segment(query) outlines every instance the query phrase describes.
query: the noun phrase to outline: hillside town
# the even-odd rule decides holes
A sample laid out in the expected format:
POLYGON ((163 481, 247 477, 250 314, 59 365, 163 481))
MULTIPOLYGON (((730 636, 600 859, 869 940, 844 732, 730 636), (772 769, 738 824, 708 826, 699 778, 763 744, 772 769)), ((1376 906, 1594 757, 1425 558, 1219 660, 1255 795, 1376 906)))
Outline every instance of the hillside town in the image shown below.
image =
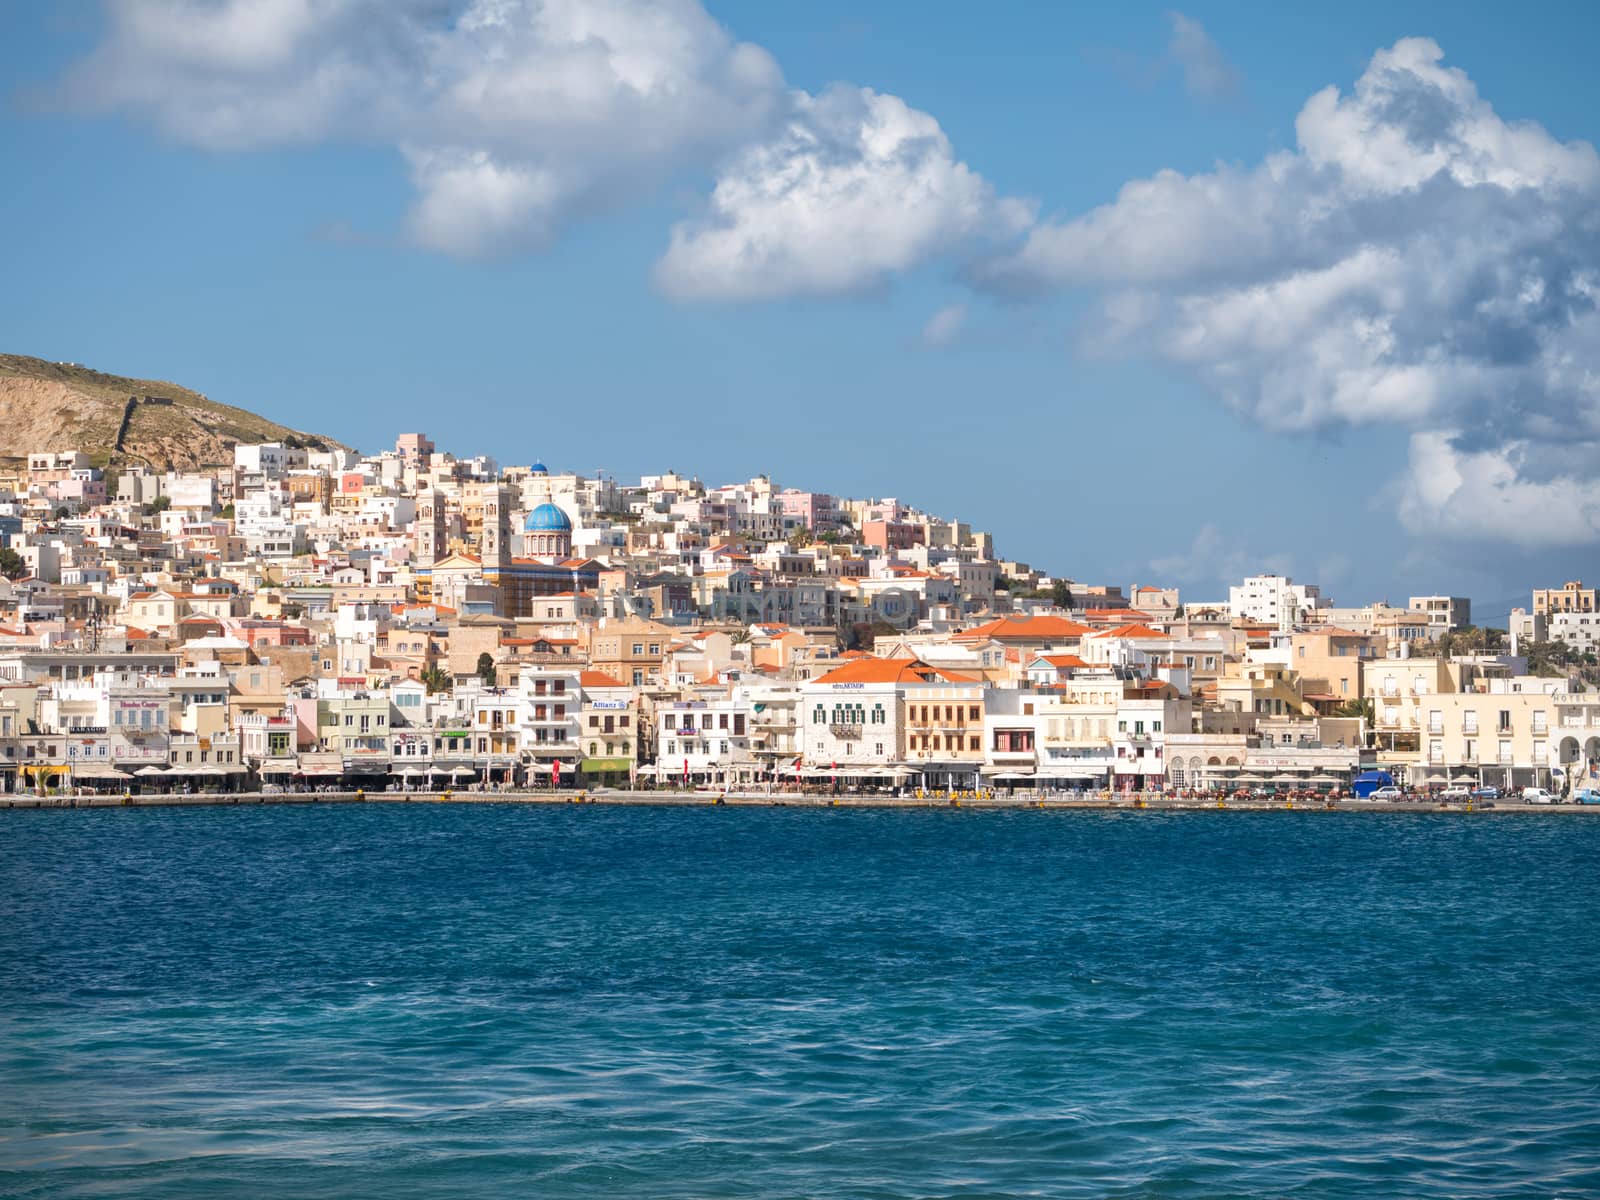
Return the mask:
POLYGON ((1346 794, 1360 774, 1383 771, 1409 790, 1546 788, 1558 800, 1594 786, 1600 766, 1600 691, 1593 683, 1600 619, 1595 589, 1576 581, 1535 589, 1504 631, 1474 627, 1469 598, 1435 594, 1340 607, 1317 587, 1272 574, 1243 579, 1223 597, 1186 597, 1159 583, 1088 583, 1001 557, 990 534, 892 498, 852 499, 781 486, 765 476, 717 487, 671 471, 632 482, 446 454, 414 432, 375 456, 282 443, 236 445, 232 465, 195 474, 95 467, 85 452, 35 452, 0 478, 0 789, 8 792, 419 791, 540 788, 894 792, 978 791, 1346 794))

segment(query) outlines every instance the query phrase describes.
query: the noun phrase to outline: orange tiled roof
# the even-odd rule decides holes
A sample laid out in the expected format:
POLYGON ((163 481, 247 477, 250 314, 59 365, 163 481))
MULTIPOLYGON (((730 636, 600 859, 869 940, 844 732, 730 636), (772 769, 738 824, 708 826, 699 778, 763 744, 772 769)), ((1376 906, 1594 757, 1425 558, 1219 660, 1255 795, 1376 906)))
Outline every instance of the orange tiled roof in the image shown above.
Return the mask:
POLYGON ((974 678, 928 665, 915 658, 884 658, 862 657, 840 666, 817 679, 818 683, 909 683, 946 682, 961 683, 980 682, 974 678))
POLYGON ((1019 617, 1002 618, 956 634, 952 641, 1002 640, 1055 640, 1079 638, 1090 631, 1088 627, 1062 617, 1048 616, 1036 616, 1031 618, 1019 617))
POLYGON ((1097 638, 1113 638, 1139 640, 1150 639, 1159 639, 1166 640, 1168 635, 1144 625, 1136 624, 1129 624, 1102 631, 1093 635, 1097 638))
POLYGON ((1074 655, 1042 655, 1042 660, 1057 668, 1078 668, 1087 667, 1087 663, 1078 656, 1074 655))
POLYGON ((597 670, 585 670, 580 672, 580 685, 585 688, 619 688, 629 686, 605 673, 597 670))
POLYGON ((1088 609, 1085 614, 1087 618, 1094 622, 1101 623, 1114 620, 1143 620, 1149 614, 1133 608, 1124 607, 1122 608, 1110 608, 1088 609))

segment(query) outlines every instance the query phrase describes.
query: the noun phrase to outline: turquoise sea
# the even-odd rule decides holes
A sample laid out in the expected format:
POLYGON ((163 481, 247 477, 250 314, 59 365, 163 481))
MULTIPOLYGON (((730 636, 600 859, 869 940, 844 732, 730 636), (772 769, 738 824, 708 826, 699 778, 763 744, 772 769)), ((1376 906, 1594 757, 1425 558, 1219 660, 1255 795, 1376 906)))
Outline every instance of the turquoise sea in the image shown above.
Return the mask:
POLYGON ((0 822, 0 1195, 15 1197, 1531 1197, 1600 1196, 1600 822, 1575 816, 654 809, 378 805, 345 807, 7 812, 0 822))

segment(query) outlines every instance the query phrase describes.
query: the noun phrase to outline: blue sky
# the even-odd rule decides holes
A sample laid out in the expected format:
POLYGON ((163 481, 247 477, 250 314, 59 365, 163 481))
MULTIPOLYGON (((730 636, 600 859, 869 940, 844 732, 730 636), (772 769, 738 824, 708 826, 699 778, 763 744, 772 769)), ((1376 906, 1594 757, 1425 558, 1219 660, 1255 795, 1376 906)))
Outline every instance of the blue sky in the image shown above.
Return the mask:
POLYGON ((873 4, 599 4, 341 0, 78 0, 0 9, 0 153, 13 167, 0 194, 10 286, 0 294, 0 348, 177 380, 226 401, 372 449, 419 428, 453 451, 629 476, 670 467, 720 482, 766 472, 784 483, 854 495, 895 495, 995 531, 1000 551, 1086 580, 1176 582, 1198 599, 1250 570, 1287 569, 1349 603, 1433 588, 1469 594, 1491 620, 1529 588, 1600 571, 1600 357, 1593 311, 1600 276, 1593 5, 1539 5, 1517 16, 1488 4, 1086 6, 873 4), (640 99, 594 83, 638 70, 668 88, 640 99))

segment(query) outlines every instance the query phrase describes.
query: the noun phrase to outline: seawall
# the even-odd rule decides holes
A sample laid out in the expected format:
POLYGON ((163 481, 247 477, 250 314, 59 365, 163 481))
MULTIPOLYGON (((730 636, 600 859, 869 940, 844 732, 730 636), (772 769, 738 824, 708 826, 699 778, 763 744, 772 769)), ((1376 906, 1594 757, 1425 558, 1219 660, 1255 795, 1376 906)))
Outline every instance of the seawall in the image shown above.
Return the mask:
POLYGON ((1397 813, 1439 812, 1492 815, 1497 813, 1600 814, 1600 805, 1532 805, 1501 800, 1487 806, 1461 803, 1415 802, 1212 800, 1168 798, 1126 799, 1064 799, 994 796, 941 797, 690 792, 478 791, 465 790, 432 792, 351 791, 303 793, 96 795, 41 797, 22 795, 0 795, 0 809, 124 808, 368 804, 484 804, 648 806, 846 808, 875 809, 1093 810, 1106 811, 1280 811, 1397 813))

